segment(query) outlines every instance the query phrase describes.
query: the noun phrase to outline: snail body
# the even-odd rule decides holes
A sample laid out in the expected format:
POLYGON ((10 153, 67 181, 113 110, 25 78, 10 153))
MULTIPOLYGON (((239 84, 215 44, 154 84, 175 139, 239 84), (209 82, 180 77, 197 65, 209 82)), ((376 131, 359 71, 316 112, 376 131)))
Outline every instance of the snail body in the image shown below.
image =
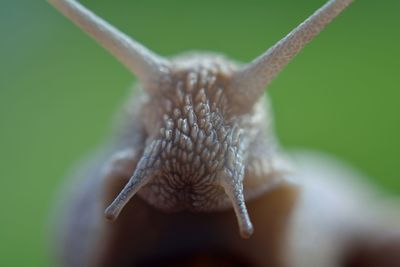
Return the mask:
POLYGON ((75 176, 76 180, 58 227, 57 256, 60 266, 139 266, 176 264, 195 265, 201 262, 208 265, 287 266, 298 250, 290 253, 288 243, 296 244, 293 222, 299 211, 308 212, 308 204, 296 204, 299 198, 298 175, 276 141, 272 127, 272 114, 263 89, 303 47, 352 2, 351 0, 331 0, 265 53, 248 64, 241 65, 218 54, 206 53, 188 54, 168 59, 159 56, 119 31, 75 1, 71 0, 47 0, 108 50, 139 78, 140 82, 134 95, 128 102, 115 138, 75 176), (239 236, 235 230, 235 219, 239 228, 239 236))

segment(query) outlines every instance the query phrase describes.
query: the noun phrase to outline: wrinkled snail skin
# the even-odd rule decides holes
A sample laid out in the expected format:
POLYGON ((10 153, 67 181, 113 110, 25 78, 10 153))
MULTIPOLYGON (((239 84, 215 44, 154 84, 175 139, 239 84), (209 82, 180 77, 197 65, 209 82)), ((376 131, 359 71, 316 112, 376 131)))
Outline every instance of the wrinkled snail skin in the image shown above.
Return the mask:
MULTIPOLYGON (((299 240, 306 239, 296 226, 305 224, 301 217, 313 210, 305 199, 311 194, 321 194, 308 189, 308 183, 302 184, 302 176, 280 150, 272 129, 272 113, 263 90, 291 59, 328 24, 350 4, 352 0, 331 0, 266 52, 248 64, 240 65, 218 54, 206 53, 188 54, 169 59, 161 57, 118 30, 74 0, 47 0, 55 7, 123 63, 140 81, 136 93, 128 103, 114 139, 76 177, 76 182, 60 218, 57 246, 57 258, 60 266, 137 266, 178 264, 196 265, 200 262, 217 265, 278 266, 299 266, 291 260, 301 261, 297 256, 303 247, 295 247, 299 240)), ((344 221, 353 219, 344 215, 344 221)), ((325 251, 321 251, 321 257, 325 258, 325 251)))
MULTIPOLYGON (((116 138, 116 143, 110 146, 118 152, 109 152, 109 156, 101 157, 90 172, 79 175, 75 187, 80 189, 72 192, 75 198, 68 213, 64 213, 68 226, 61 225, 60 229, 64 233, 59 251, 64 255, 59 256, 68 262, 64 266, 131 266, 145 262, 159 254, 160 258, 194 253, 198 250, 224 253, 232 251, 236 251, 249 262, 267 262, 276 265, 281 259, 277 257, 280 244, 283 240, 284 228, 287 223, 287 218, 296 194, 295 187, 282 180, 281 176, 289 174, 284 160, 275 159, 269 155, 272 145, 267 150, 259 147, 267 139, 261 134, 254 138, 258 147, 250 146, 252 153, 247 157, 253 161, 246 170, 244 183, 248 197, 247 206, 258 232, 245 242, 237 232, 235 214, 230 210, 223 209, 219 211, 195 213, 190 211, 181 211, 176 213, 164 212, 156 209, 139 195, 132 198, 127 204, 116 221, 112 222, 105 219, 104 210, 125 185, 136 168, 145 143, 139 135, 134 138, 116 138), (257 179, 270 182, 260 186, 257 179), (255 187, 271 193, 261 194, 255 187), (280 209, 279 214, 274 214, 277 205, 280 209), (263 248, 270 248, 266 254, 263 248), (82 249, 82 239, 86 243, 82 249), (137 151, 128 147, 137 147, 137 151), (88 259, 96 261, 88 263, 88 259)), ((128 127, 122 131, 121 136, 131 136, 131 131, 141 133, 141 129, 128 127)), ((140 107, 146 99, 136 95, 132 100, 137 104, 127 106, 140 107)), ((135 120, 129 111, 125 116, 135 120)), ((257 107, 257 114, 266 114, 257 107)), ((139 118, 143 116, 139 113, 133 112, 139 118)), ((262 121, 269 121, 261 115, 262 121)), ((248 124, 251 118, 246 118, 248 124)), ((147 111, 141 107, 143 113, 147 111)))

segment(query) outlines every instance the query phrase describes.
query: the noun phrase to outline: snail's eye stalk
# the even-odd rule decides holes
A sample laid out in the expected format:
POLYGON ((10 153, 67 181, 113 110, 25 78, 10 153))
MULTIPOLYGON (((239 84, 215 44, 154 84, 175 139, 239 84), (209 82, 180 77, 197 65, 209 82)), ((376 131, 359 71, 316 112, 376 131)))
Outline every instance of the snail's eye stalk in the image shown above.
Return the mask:
POLYGON ((85 32, 92 37, 101 45, 112 54, 120 61, 146 85, 156 80, 156 81, 168 74, 169 62, 165 59, 155 54, 139 43, 126 35, 101 18, 96 15, 74 0, 47 0, 51 4, 79 27, 85 32))
MULTIPOLYGON (((263 54, 241 68, 232 70, 223 84, 224 95, 228 98, 229 110, 236 115, 246 114, 252 109, 263 93, 265 88, 291 60, 297 54, 337 16, 350 4, 353 0, 330 0, 323 6, 281 40, 263 54)), ((181 78, 176 73, 176 65, 154 53, 133 39, 129 37, 96 15, 74 0, 47 0, 51 4, 118 59, 139 79, 143 88, 153 93, 162 92, 162 81, 173 81, 181 78)), ((119 194, 105 211, 106 218, 114 221, 119 215, 125 206, 136 193, 160 174, 162 163, 160 157, 161 153, 161 140, 149 139, 142 155, 131 178, 119 194)), ((249 238, 253 232, 253 226, 250 220, 245 203, 243 186, 245 162, 236 148, 232 153, 228 153, 225 169, 221 174, 215 168, 211 171, 213 175, 220 174, 220 182, 217 186, 222 186, 231 203, 236 215, 242 238, 249 238)), ((221 202, 226 201, 226 197, 222 192, 221 202)), ((198 94, 205 98, 204 103, 208 101, 205 94, 198 94)), ((192 64, 191 60, 187 64, 192 64)))
POLYGON ((235 99, 236 108, 245 112, 250 109, 263 93, 265 88, 280 72, 305 46, 309 42, 316 36, 337 16, 354 0, 330 0, 323 6, 302 23, 298 26, 282 39, 264 53, 245 66, 239 71, 234 76, 231 83, 232 94, 235 99))

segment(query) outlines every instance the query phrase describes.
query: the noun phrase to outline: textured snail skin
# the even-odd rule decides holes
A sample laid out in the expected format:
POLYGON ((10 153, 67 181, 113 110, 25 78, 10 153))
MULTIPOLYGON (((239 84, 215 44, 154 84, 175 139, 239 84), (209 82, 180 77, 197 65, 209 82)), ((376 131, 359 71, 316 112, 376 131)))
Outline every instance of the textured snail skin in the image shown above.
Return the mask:
MULTIPOLYGON (((393 232, 400 233, 400 227, 393 226, 399 219, 390 217, 397 209, 380 212, 386 205, 382 200, 373 198, 375 192, 364 184, 358 174, 342 164, 324 155, 304 152, 289 156, 291 160, 284 160, 278 151, 270 149, 276 145, 272 133, 267 98, 261 99, 254 112, 245 115, 246 129, 260 138, 250 138, 247 154, 248 165, 245 172, 244 185, 247 208, 256 231, 247 241, 237 234, 234 212, 226 208, 217 208, 213 213, 179 207, 179 212, 170 209, 169 203, 163 203, 146 191, 146 187, 129 201, 116 221, 112 222, 104 218, 104 210, 125 185, 134 171, 146 143, 143 138, 156 122, 144 118, 161 118, 151 113, 166 112, 162 103, 167 103, 168 110, 177 111, 171 103, 176 91, 168 91, 173 97, 167 95, 155 100, 138 89, 124 110, 118 132, 104 151, 108 152, 98 157, 88 171, 75 175, 77 180, 62 221, 58 226, 60 230, 58 256, 64 266, 137 266, 179 264, 195 265, 205 260, 211 265, 225 264, 229 266, 242 263, 248 266, 339 266, 349 252, 358 249, 357 239, 370 241, 393 232), (260 187, 259 180, 263 186, 261 193, 254 194, 254 187, 260 187), (267 138, 271 138, 269 146, 262 146, 267 138), (288 161, 292 167, 288 170, 288 161)), ((183 154, 180 139, 173 143, 177 146, 175 168, 187 171, 183 154)), ((179 117, 163 116, 159 125, 165 125, 165 130, 159 131, 159 136, 167 138, 168 125, 165 121, 171 118, 178 126, 178 121, 187 119, 182 110, 179 117)), ((162 187, 156 181, 155 185, 149 184, 149 190, 159 192, 162 187)), ((202 159, 199 169, 208 169, 212 163, 202 159)), ((205 65, 203 60, 199 70, 211 65, 213 70, 218 69, 210 61, 205 65)), ((172 187, 164 190, 179 194, 179 189, 172 187)), ((176 136, 176 131, 185 127, 181 126, 172 130, 172 136, 176 136)), ((386 253, 380 253, 378 261, 387 257, 386 253)), ((204 90, 206 99, 214 99, 206 94, 212 90, 204 90)), ((399 262, 394 253, 390 253, 393 261, 399 262)), ((190 139, 195 150, 197 139, 190 139)), ((197 92, 195 83, 191 82, 193 92, 197 92)), ((170 196, 166 194, 165 201, 169 201, 170 196)), ((193 55, 190 60, 194 60, 199 56, 193 55)), ((168 181, 173 185, 180 181, 168 181)), ((188 122, 188 130, 189 136, 191 128, 188 122)), ((194 166, 194 162, 189 162, 188 166, 194 166)), ((183 198, 180 205, 186 205, 183 198)), ((219 57, 217 63, 225 59, 219 57)), ((190 59, 185 56, 184 63, 190 59)), ((168 162, 166 156, 162 162, 168 162)), ((192 68, 190 76, 194 77, 192 68)), ((182 172, 180 177, 188 173, 182 172)))
MULTIPOLYGON (((99 205, 84 194, 79 194, 74 203, 69 203, 70 213, 63 213, 65 218, 61 220, 65 223, 57 226, 61 232, 58 238, 56 255, 60 266, 174 266, 174 263, 181 263, 185 266, 195 266, 208 259, 208 266, 218 266, 224 258, 230 259, 225 261, 223 266, 237 266, 242 263, 246 266, 285 266, 284 250, 286 229, 289 222, 290 213, 295 203, 298 193, 297 188, 289 184, 283 183, 273 188, 270 192, 248 202, 247 206, 256 230, 251 239, 243 239, 237 233, 234 213, 230 210, 211 213, 195 213, 189 212, 167 213, 161 212, 151 206, 139 197, 134 197, 128 204, 116 222, 107 221, 103 216, 104 206, 99 205)), ((110 191, 109 200, 123 187, 125 180, 114 184, 114 192, 110 191)), ((89 178, 97 180, 98 175, 89 178)), ((77 185, 81 188, 84 193, 85 187, 77 185)), ((102 198, 101 194, 97 194, 98 198, 102 198)))
POLYGON ((381 214, 365 205, 372 199, 367 193, 358 193, 361 184, 349 184, 355 175, 336 171, 346 169, 339 164, 325 164, 323 157, 304 154, 292 163, 280 150, 272 128, 272 114, 266 96, 263 96, 264 88, 301 49, 352 2, 351 0, 331 0, 265 53, 248 64, 240 65, 218 54, 188 54, 170 59, 162 58, 118 30, 73 0, 48 0, 54 6, 108 50, 139 78, 140 82, 135 93, 127 103, 113 139, 84 168, 74 175, 76 181, 60 211, 55 249, 59 266, 168 266, 182 264, 195 266, 201 264, 220 266, 309 266, 334 267, 347 260, 348 251, 358 251, 349 248, 359 236, 371 240, 367 232, 373 232, 375 237, 386 228, 397 232, 399 228, 389 225, 393 220, 387 213, 381 214))
MULTIPOLYGON (((69 255, 63 257, 75 260, 66 266, 84 266, 80 259, 93 257, 87 256, 77 257, 81 253, 95 253, 101 256, 115 251, 119 256, 107 257, 114 260, 128 256, 127 261, 137 261, 146 255, 163 248, 161 244, 176 243, 176 251, 165 255, 175 255, 181 248, 188 249, 195 245, 204 250, 210 246, 224 251, 228 247, 249 252, 240 254, 254 254, 273 262, 275 246, 271 244, 283 239, 273 237, 280 234, 268 231, 269 217, 264 215, 267 208, 274 202, 262 200, 272 198, 269 194, 260 199, 261 194, 276 189, 290 172, 277 150, 268 116, 266 99, 262 98, 252 112, 239 116, 230 113, 228 96, 224 95, 224 84, 236 66, 218 55, 191 55, 176 59, 173 69, 176 80, 168 81, 159 96, 149 97, 139 89, 126 106, 125 112, 122 116, 120 129, 111 145, 105 162, 101 158, 90 174, 83 174, 82 179, 88 184, 77 186, 82 188, 74 208, 65 217, 72 219, 73 228, 88 227, 77 232, 80 238, 70 233, 74 229, 66 230, 64 247, 72 248, 69 255), (252 211, 252 216, 260 227, 257 234, 244 243, 235 229, 235 217, 230 208, 229 199, 218 182, 219 174, 224 172, 243 173, 244 193, 252 211), (157 175, 131 199, 115 222, 105 221, 104 210, 112 201, 138 167, 138 160, 149 142, 155 144, 145 161, 151 171, 155 167, 157 175), (76 243, 83 239, 91 241, 85 247, 95 252, 82 250, 76 243), (268 253, 255 253, 256 248, 271 247, 268 253), (266 244, 260 247, 260 238, 265 230, 266 244), (102 253, 98 253, 98 244, 107 244, 102 253), (99 233, 94 239, 90 236, 83 238, 82 233, 89 235, 99 233), (263 201, 265 208, 253 208, 263 201), (96 217, 92 224, 88 222, 89 213, 92 221, 96 217), (117 237, 120 230, 122 236, 120 241, 117 237)), ((282 218, 289 208, 291 195, 286 202, 282 197, 282 218)), ((284 227, 285 221, 272 214, 274 224, 280 221, 278 229, 284 227)), ((111 262, 96 264, 96 266, 110 266, 111 262)))

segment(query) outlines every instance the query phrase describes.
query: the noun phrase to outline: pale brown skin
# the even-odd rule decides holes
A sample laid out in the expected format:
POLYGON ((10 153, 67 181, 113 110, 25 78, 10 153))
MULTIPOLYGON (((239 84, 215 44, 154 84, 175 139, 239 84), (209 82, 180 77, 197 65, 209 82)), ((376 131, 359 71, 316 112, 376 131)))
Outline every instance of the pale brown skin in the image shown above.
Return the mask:
MULTIPOLYGON (((337 266, 344 254, 340 249, 355 235, 366 229, 361 222, 341 209, 354 203, 350 198, 343 206, 337 205, 335 198, 322 203, 336 212, 315 217, 314 204, 309 199, 324 199, 326 195, 314 190, 313 183, 306 183, 307 177, 314 181, 335 171, 331 166, 318 172, 314 161, 298 167, 301 171, 293 172, 278 147, 271 125, 272 116, 268 103, 263 96, 264 88, 295 55, 335 17, 350 4, 351 0, 331 0, 269 50, 249 64, 242 66, 216 54, 195 54, 166 59, 156 55, 72 0, 48 0, 52 4, 93 37, 138 76, 141 83, 137 93, 128 104, 119 131, 103 153, 77 175, 78 181, 59 224, 58 249, 59 264, 65 266, 127 266, 189 264, 267 266, 337 266), (324 226, 315 236, 318 242, 306 239, 314 234, 301 227, 327 225, 341 218, 339 225, 334 223, 325 231, 324 226), (299 182, 304 179, 301 196, 296 188, 289 180, 299 182), (306 255, 311 249, 318 252, 314 258, 306 255), (325 238, 329 246, 323 248, 320 240, 325 238), (235 217, 239 227, 240 237, 235 229, 235 217), (315 172, 307 172, 309 166, 315 167, 315 172)), ((332 186, 333 193, 339 187, 332 186)))
MULTIPOLYGON (((99 233, 93 240, 88 253, 99 255, 111 253, 116 250, 120 256, 114 256, 107 258, 119 261, 126 255, 128 264, 146 259, 142 254, 154 252, 160 244, 166 244, 170 241, 179 243, 179 247, 169 255, 181 253, 179 249, 190 247, 199 234, 204 241, 195 245, 204 251, 210 246, 223 252, 246 250, 259 244, 263 238, 254 237, 251 242, 243 242, 231 227, 225 227, 219 234, 215 233, 223 224, 234 219, 232 212, 220 212, 229 208, 229 200, 222 186, 218 185, 218 173, 225 172, 239 173, 246 166, 244 177, 232 175, 243 181, 246 199, 250 200, 275 187, 284 180, 284 176, 289 174, 289 170, 277 152, 266 110, 266 102, 263 98, 253 111, 237 117, 229 111, 229 98, 223 93, 224 84, 230 74, 226 67, 229 62, 216 55, 212 57, 194 55, 176 60, 176 75, 179 79, 164 90, 160 97, 134 96, 127 108, 128 112, 124 116, 122 129, 105 162, 101 160, 91 173, 84 178, 98 189, 90 188, 90 201, 85 194, 71 213, 87 212, 96 217, 96 230, 90 230, 91 225, 84 225, 85 230, 75 229, 80 234, 85 231, 99 233), (152 140, 160 140, 160 161, 156 177, 138 192, 137 200, 132 199, 115 223, 105 222, 104 210, 118 194, 134 172, 146 146, 152 140), (176 234, 166 238, 158 237, 152 243, 150 236, 145 243, 139 236, 158 235, 165 235, 164 231, 176 234), (229 150, 234 150, 233 156, 237 158, 241 155, 243 162, 235 158, 236 166, 229 162, 229 150), (181 62, 191 62, 189 71, 181 67, 181 62), (217 214, 190 214, 194 212, 215 212, 221 211, 217 214), (133 238, 127 238, 126 227, 135 229, 128 232, 133 238), (98 244, 107 244, 103 254, 98 244), (140 219, 142 213, 152 219, 140 219), (183 236, 186 242, 177 240, 178 236, 183 236), (187 129, 178 124, 187 122, 187 129), (242 129, 241 135, 237 134, 235 129, 242 129), (119 232, 123 233, 121 240, 117 237, 119 232), (197 198, 201 200, 200 205, 196 205, 197 198), (183 213, 176 215, 170 214, 178 211, 183 213), (221 63, 225 68, 223 73, 220 67, 221 63), (192 99, 189 105, 184 99, 192 99), (190 234, 192 228, 199 228, 190 234), (196 62, 202 63, 196 68, 196 62), (185 135, 186 139, 178 138, 185 135), (220 241, 216 242, 213 237, 220 241)), ((278 248, 274 243, 284 239, 273 239, 266 223, 259 230, 268 232, 265 247, 278 248)), ((259 224, 268 218, 256 213, 265 213, 264 209, 255 210, 259 199, 251 205, 259 224)), ((111 262, 100 260, 93 266, 110 266, 111 262)), ((70 242, 82 242, 67 231, 70 242)), ((264 253, 254 253, 259 256, 268 256, 268 262, 274 258, 264 253)), ((280 222, 280 228, 284 226, 283 220, 273 220, 273 224, 280 222)), ((79 220, 80 214, 70 214, 75 220, 79 220)), ((283 210, 289 209, 283 197, 283 210)), ((81 250, 79 245, 79 252, 71 252, 77 256, 81 250)), ((80 266, 82 263, 68 265, 80 266)))
POLYGON ((98 172, 94 171, 91 176, 85 175, 85 178, 94 179, 99 187, 107 187, 106 197, 100 192, 90 194, 89 200, 86 194, 79 194, 73 205, 71 212, 65 214, 66 218, 72 219, 75 223, 69 224, 73 229, 59 225, 63 232, 60 238, 58 258, 61 266, 147 266, 152 263, 161 266, 182 262, 187 266, 197 265, 199 261, 208 259, 209 266, 222 266, 215 264, 224 262, 225 266, 236 266, 243 261, 248 266, 284 266, 284 247, 285 234, 289 216, 295 202, 297 194, 297 189, 289 184, 283 183, 273 189, 269 193, 247 203, 248 209, 257 230, 251 239, 244 240, 237 233, 234 213, 229 211, 210 213, 194 213, 190 212, 168 213, 161 212, 153 208, 139 197, 135 197, 129 202, 119 218, 114 223, 105 219, 103 213, 104 209, 107 205, 121 189, 130 175, 128 169, 119 173, 118 177, 123 177, 119 181, 110 176, 112 186, 106 185, 110 180, 104 180, 103 184, 98 182, 100 176, 98 172), (96 204, 103 201, 102 207, 96 204), (92 218, 88 222, 88 214, 92 218), (96 232, 95 238, 90 236, 96 232), (87 244, 84 240, 89 240, 87 244))

